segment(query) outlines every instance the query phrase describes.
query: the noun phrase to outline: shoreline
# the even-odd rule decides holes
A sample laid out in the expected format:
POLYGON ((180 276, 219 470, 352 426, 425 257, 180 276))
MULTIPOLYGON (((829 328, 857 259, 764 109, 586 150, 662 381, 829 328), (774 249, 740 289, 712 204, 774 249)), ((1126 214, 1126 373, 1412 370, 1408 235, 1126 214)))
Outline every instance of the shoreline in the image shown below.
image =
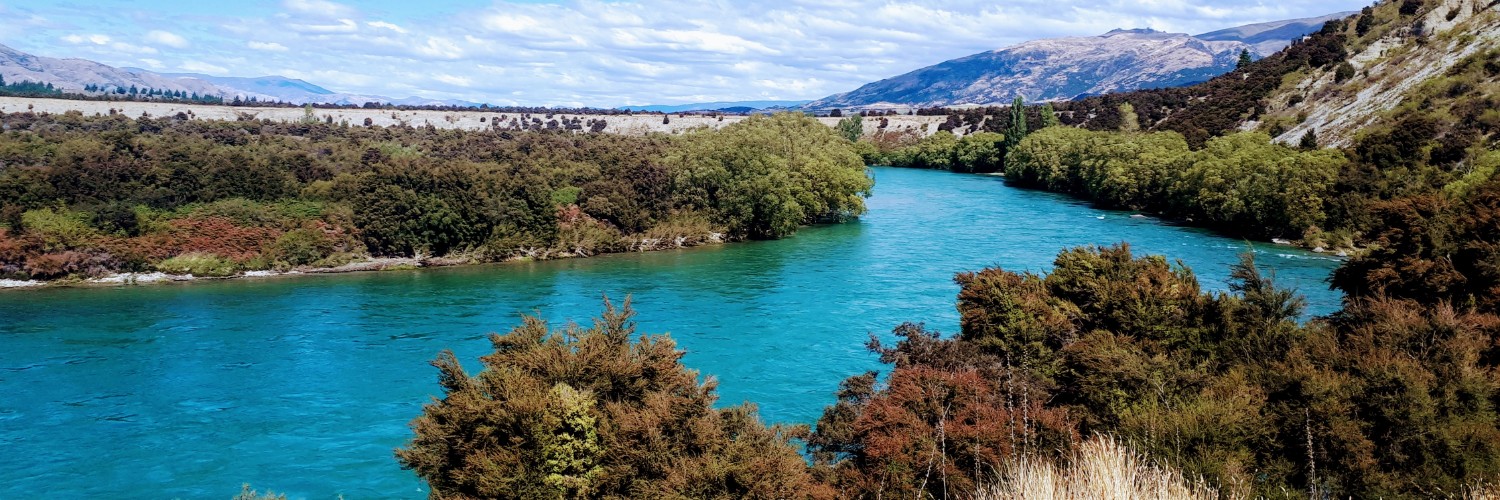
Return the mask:
POLYGON ((520 256, 498 261, 481 261, 451 257, 379 257, 357 261, 334 267, 304 267, 284 271, 274 270, 249 270, 226 276, 195 276, 191 274, 171 274, 159 271, 115 273, 93 278, 66 278, 54 280, 28 280, 0 279, 0 293, 15 291, 66 288, 108 288, 234 280, 303 277, 315 276, 480 266, 573 259, 585 259, 610 255, 684 250, 737 243, 738 241, 711 240, 701 244, 666 247, 618 252, 609 252, 590 255, 560 254, 544 259, 520 256))

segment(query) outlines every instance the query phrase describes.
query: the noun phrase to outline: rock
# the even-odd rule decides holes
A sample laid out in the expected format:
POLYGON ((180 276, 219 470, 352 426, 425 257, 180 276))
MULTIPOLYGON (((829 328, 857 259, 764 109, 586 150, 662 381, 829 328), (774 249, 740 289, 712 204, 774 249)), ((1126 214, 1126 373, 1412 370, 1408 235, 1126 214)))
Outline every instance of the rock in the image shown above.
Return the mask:
POLYGON ((1292 245, 1293 242, 1289 240, 1277 238, 1274 238, 1270 241, 1274 244, 1281 245, 1292 245))
POLYGON ((1321 246, 1317 247, 1312 250, 1315 253, 1319 253, 1319 254, 1327 252, 1325 248, 1321 246))

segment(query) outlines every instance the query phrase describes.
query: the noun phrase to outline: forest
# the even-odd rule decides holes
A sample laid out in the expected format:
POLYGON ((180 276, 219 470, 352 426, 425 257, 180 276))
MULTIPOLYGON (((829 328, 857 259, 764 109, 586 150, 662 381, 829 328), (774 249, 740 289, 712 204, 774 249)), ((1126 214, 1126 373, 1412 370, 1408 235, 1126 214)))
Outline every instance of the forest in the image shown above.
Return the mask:
POLYGON ((635 137, 571 131, 459 131, 404 127, 377 128, 316 123, 222 122, 170 117, 85 116, 75 112, 62 115, 11 113, 0 119, 0 278, 49 280, 149 271, 222 277, 249 270, 333 267, 371 257, 445 258, 449 262, 488 262, 522 258, 537 259, 683 247, 717 241, 782 238, 803 225, 846 220, 861 214, 873 183, 853 146, 814 119, 791 114, 753 118, 717 131, 635 137))

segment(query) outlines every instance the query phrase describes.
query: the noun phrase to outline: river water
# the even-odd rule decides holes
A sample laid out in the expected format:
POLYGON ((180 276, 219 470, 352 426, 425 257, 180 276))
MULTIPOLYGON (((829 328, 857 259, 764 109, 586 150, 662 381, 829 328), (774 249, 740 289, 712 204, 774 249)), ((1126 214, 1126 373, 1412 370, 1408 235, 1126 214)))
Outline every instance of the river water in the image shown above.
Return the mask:
MULTIPOLYGON (((1223 290, 1229 267, 1252 244, 1121 212, 1102 211, 1063 196, 1007 187, 1000 178, 933 171, 874 168, 877 183, 869 214, 856 223, 805 229, 794 238, 678 251, 479 267, 96 289, 49 289, 0 292, 0 498, 56 497, 61 498, 229 498, 245 482, 300 498, 422 498, 425 485, 397 465, 391 452, 409 437, 407 423, 438 390, 435 371, 427 364, 441 349, 453 349, 472 372, 489 346, 486 334, 509 329, 524 313, 539 313, 553 322, 586 321, 601 310, 602 296, 633 298, 641 333, 669 332, 688 353, 683 362, 720 382, 721 403, 756 402, 768 422, 814 422, 844 377, 883 367, 862 347, 871 332, 888 339, 892 327, 909 320, 950 333, 958 330, 953 273, 990 266, 1045 273, 1060 248, 1130 242, 1137 253, 1165 254, 1194 268, 1206 288, 1223 290)), ((1338 261, 1289 248, 1255 245, 1259 263, 1308 296, 1313 315, 1335 311, 1341 298, 1324 283, 1338 261)))

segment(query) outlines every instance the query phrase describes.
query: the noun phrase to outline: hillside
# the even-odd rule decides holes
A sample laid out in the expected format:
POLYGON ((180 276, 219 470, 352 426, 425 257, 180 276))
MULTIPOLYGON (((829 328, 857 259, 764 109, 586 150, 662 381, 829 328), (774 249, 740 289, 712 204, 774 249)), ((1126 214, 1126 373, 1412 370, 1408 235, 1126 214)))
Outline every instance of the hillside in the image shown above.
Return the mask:
POLYGON ((1038 40, 952 60, 867 85, 853 91, 824 98, 803 106, 809 109, 853 108, 927 107, 1008 102, 1018 94, 1030 101, 1071 99, 1075 97, 1141 89, 1182 86, 1202 82, 1235 69, 1242 50, 1265 56, 1316 30, 1332 16, 1248 25, 1196 36, 1143 29, 1117 30, 1098 36, 1038 40))
MULTIPOLYGON (((1492 115, 1497 106, 1488 99, 1499 95, 1497 53, 1500 48, 1500 14, 1480 0, 1449 0, 1424 8, 1408 23, 1393 24, 1381 34, 1374 29, 1362 36, 1354 32, 1346 64, 1307 72, 1295 83, 1283 86, 1266 99, 1267 113, 1259 119, 1245 121, 1241 128, 1271 130, 1280 142, 1293 143, 1311 131, 1327 146, 1352 146, 1360 132, 1392 120, 1408 118, 1413 114, 1440 115, 1446 121, 1477 122, 1487 110, 1492 115)), ((1399 16, 1399 6, 1392 4, 1371 11, 1372 24, 1399 16)))

